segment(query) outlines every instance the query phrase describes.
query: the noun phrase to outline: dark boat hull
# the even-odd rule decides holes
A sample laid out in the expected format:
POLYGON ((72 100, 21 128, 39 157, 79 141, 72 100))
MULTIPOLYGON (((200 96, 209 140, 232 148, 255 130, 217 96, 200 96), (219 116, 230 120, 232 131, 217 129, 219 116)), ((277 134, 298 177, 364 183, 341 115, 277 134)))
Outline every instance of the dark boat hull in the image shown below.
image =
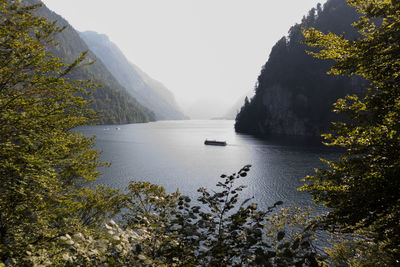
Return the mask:
POLYGON ((223 146, 225 146, 228 144, 224 141, 220 141, 210 140, 205 140, 204 144, 207 145, 223 146))

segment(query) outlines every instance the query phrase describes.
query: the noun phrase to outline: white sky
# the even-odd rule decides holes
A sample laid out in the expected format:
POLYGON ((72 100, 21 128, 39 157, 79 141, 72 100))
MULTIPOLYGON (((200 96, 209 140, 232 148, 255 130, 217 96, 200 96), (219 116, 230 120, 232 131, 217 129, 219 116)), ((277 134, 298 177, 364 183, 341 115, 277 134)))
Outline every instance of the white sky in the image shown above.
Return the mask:
POLYGON ((119 47, 131 62, 137 65, 152 77, 166 85, 173 93, 186 114, 195 118, 204 118, 221 116, 240 98, 253 89, 262 66, 267 60, 272 47, 295 23, 299 23, 304 15, 319 2, 325 3, 327 0, 111 0, 42 0, 48 7, 65 18, 76 29, 80 31, 91 30, 108 35, 111 41, 119 47), (201 115, 197 109, 202 109, 201 115))

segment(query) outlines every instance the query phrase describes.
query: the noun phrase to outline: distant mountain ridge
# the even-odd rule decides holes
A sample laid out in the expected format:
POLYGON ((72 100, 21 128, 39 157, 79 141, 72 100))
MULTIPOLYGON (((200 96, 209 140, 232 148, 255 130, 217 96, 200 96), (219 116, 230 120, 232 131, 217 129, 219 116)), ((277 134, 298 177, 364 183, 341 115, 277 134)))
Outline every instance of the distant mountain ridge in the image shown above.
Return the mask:
POLYGON ((152 110, 155 114, 158 120, 178 120, 186 118, 177 104, 173 94, 161 83, 153 79, 138 67, 130 62, 120 50, 106 35, 97 33, 92 31, 80 32, 81 38, 85 41, 88 46, 105 65, 122 86, 124 86, 130 94, 136 98, 140 103, 152 110))
POLYGON ((337 115, 332 112, 334 102, 347 94, 359 93, 361 87, 365 86, 365 81, 359 78, 329 75, 325 74, 330 70, 332 62, 317 59, 307 54, 305 50, 314 50, 301 42, 304 38, 302 32, 302 28, 314 27, 318 30, 340 34, 344 33, 347 39, 356 38, 360 34, 350 25, 360 17, 355 9, 347 5, 346 0, 328 0, 323 7, 320 5, 310 10, 309 14, 303 18, 301 24, 297 24, 290 28, 288 36, 280 39, 272 49, 268 60, 262 69, 255 88, 256 94, 251 100, 247 100, 236 117, 235 128, 237 132, 259 135, 277 135, 318 136, 329 128, 330 122, 338 119, 337 115))
POLYGON ((225 112, 221 118, 230 120, 234 120, 239 112, 244 103, 246 98, 248 99, 252 97, 254 95, 253 91, 250 91, 248 92, 237 100, 230 108, 227 112, 225 112))
MULTIPOLYGON (((57 21, 58 26, 68 26, 65 30, 54 37, 59 45, 55 47, 50 47, 50 52, 56 56, 62 58, 67 62, 71 62, 77 58, 83 51, 88 51, 87 56, 88 60, 95 60, 95 63, 89 66, 80 67, 75 70, 70 77, 73 79, 90 79, 97 83, 104 85, 98 88, 89 89, 93 94, 89 97, 95 101, 90 107, 104 115, 103 123, 115 123, 119 124, 128 123, 155 121, 155 114, 149 109, 140 104, 136 99, 129 94, 126 90, 114 77, 107 69, 102 62, 88 47, 69 23, 59 15, 44 6, 37 10, 37 15, 48 18, 51 21, 57 21)), ((25 0, 25 4, 33 4, 42 3, 39 0, 25 0)))

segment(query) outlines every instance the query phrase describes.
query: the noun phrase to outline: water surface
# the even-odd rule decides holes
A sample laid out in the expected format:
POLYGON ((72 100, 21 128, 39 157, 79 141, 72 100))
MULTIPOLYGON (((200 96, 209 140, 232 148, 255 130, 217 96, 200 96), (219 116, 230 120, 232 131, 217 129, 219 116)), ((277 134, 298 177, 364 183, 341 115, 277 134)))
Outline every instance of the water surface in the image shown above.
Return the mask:
POLYGON ((295 190, 302 185, 301 178, 313 173, 314 168, 322 166, 319 159, 336 157, 337 153, 313 142, 307 142, 301 139, 285 138, 261 139, 248 135, 236 134, 233 127, 234 121, 164 121, 142 124, 84 127, 80 131, 89 136, 96 135, 96 147, 103 152, 101 160, 112 162, 112 167, 102 169, 103 174, 96 183, 108 185, 115 188, 125 188, 130 180, 141 181, 148 181, 165 187, 169 193, 178 189, 183 193, 194 198, 198 197, 197 188, 202 187, 215 188, 221 174, 232 174, 247 164, 253 165, 248 176, 239 180, 237 185, 244 184, 249 187, 244 191, 243 198, 252 197, 263 208, 281 199, 287 205, 296 205, 303 206, 312 205, 311 197, 306 193, 295 190), (206 138, 225 141, 229 144, 225 147, 217 146, 207 146, 203 143, 206 138))

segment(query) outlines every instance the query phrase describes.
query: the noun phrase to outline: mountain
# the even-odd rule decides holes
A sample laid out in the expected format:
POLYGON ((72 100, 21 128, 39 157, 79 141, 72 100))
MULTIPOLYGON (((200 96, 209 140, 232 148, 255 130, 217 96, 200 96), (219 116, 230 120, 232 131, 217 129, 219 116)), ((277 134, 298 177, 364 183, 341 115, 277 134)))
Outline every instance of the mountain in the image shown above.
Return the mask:
POLYGON ((328 0, 322 9, 320 4, 315 8, 311 9, 307 16, 303 18, 302 22, 291 27, 288 35, 280 39, 272 49, 268 60, 261 70, 255 89, 255 95, 251 100, 247 100, 236 117, 235 128, 237 132, 259 135, 284 135, 317 136, 328 128, 331 122, 339 118, 331 111, 333 108, 332 104, 339 98, 343 97, 347 94, 359 93, 359 89, 366 82, 358 78, 351 78, 342 76, 326 75, 333 63, 313 58, 304 51, 313 49, 302 43, 303 37, 301 30, 305 28, 313 27, 326 33, 331 32, 340 34, 344 33, 347 38, 355 38, 359 35, 351 25, 359 16, 355 10, 347 5, 346 0, 328 0))
POLYGON ((185 117, 178 106, 172 93, 161 83, 151 78, 137 66, 129 62, 125 56, 115 44, 111 42, 106 35, 97 33, 92 31, 88 31, 80 33, 81 38, 85 41, 88 46, 105 65, 118 81, 123 86, 127 89, 129 93, 145 106, 154 111, 158 120, 175 120, 184 119, 185 117))
POLYGON ((254 95, 253 91, 250 91, 248 92, 237 100, 229 109, 227 112, 225 112, 223 116, 220 117, 222 118, 232 120, 234 120, 241 109, 246 98, 248 99, 252 96, 254 95))
MULTIPOLYGON (((90 107, 99 112, 104 116, 103 123, 115 123, 119 124, 126 123, 146 122, 155 120, 155 116, 153 112, 139 103, 135 98, 130 95, 127 91, 114 77, 97 57, 88 47, 69 23, 59 15, 44 6, 37 10, 37 15, 48 18, 51 21, 57 21, 58 26, 66 26, 65 30, 55 36, 55 39, 58 44, 57 46, 49 48, 50 52, 70 63, 80 55, 83 51, 88 51, 87 56, 88 60, 95 60, 94 64, 88 66, 80 67, 71 74, 70 78, 75 79, 90 79, 103 86, 88 90, 93 93, 89 97, 95 101, 90 107)), ((25 0, 25 4, 34 4, 41 3, 39 0, 25 0)))

